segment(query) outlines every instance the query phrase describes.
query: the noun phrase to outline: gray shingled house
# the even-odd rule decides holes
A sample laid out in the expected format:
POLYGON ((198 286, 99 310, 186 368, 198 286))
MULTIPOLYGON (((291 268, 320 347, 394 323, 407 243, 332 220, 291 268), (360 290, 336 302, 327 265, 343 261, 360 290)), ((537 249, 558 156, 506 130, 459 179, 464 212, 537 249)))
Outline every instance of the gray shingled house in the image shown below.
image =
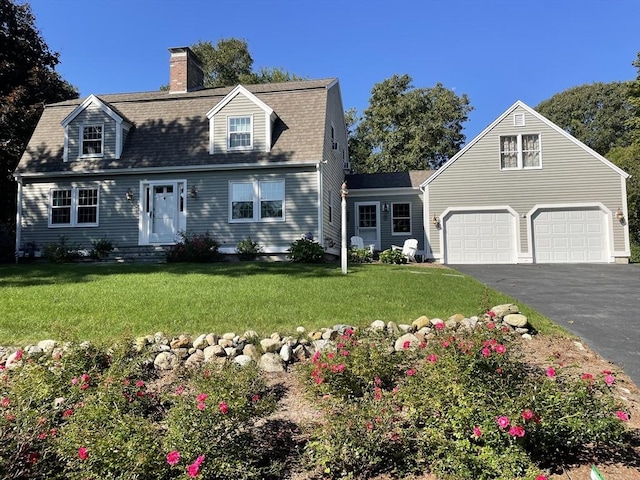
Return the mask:
POLYGON ((310 231, 330 252, 339 253, 340 225, 340 188, 344 178, 347 138, 338 79, 319 80, 206 89, 202 87, 203 74, 196 56, 187 47, 170 49, 170 90, 144 93, 95 95, 82 99, 47 105, 14 174, 18 182, 17 246, 23 253, 28 245, 37 250, 63 236, 72 243, 91 248, 91 242, 105 237, 117 243, 119 250, 152 248, 175 243, 179 232, 208 232, 221 243, 221 253, 234 253, 237 243, 248 236, 260 243, 265 253, 284 253, 292 241, 310 231))
POLYGON ((187 47, 170 49, 170 90, 128 94, 97 95, 47 106, 14 174, 18 182, 17 246, 19 255, 57 241, 62 236, 89 249, 92 242, 105 237, 117 243, 120 251, 159 249, 175 243, 180 232, 210 232, 221 244, 222 253, 234 253, 238 242, 249 236, 262 245, 265 253, 282 254, 302 235, 310 231, 329 253, 340 254, 341 225, 340 188, 346 177, 349 192, 347 216, 348 236, 358 235, 381 251, 411 238, 417 239, 420 258, 445 263, 510 263, 625 262, 630 257, 626 194, 626 173, 524 104, 518 101, 438 170, 385 174, 350 174, 344 113, 338 80, 332 79, 205 89, 199 61, 187 47))

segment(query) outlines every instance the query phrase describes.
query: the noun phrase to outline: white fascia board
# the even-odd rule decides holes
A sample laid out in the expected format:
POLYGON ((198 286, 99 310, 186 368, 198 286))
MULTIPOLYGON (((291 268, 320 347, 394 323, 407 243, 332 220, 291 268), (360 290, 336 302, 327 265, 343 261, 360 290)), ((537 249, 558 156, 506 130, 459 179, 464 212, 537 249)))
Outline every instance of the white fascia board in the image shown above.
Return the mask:
POLYGON ((518 100, 465 146, 432 175, 420 185, 424 187, 432 182, 446 169, 497 125, 515 110, 520 107, 572 142, 625 178, 631 176, 601 155, 571 135, 523 102, 518 100))
POLYGON ((138 174, 161 173, 189 172, 212 171, 243 170, 279 168, 285 168, 290 167, 297 168, 302 167, 315 168, 319 161, 310 161, 308 162, 282 162, 251 164, 244 163, 240 164, 209 165, 157 167, 127 168, 115 169, 83 170, 48 172, 28 173, 18 174, 14 173, 14 178, 35 178, 62 177, 84 175, 127 175, 138 174))
POLYGON ((120 124, 124 123, 130 127, 131 123, 127 122, 119 115, 114 111, 105 103, 92 93, 61 122, 62 127, 66 127, 74 118, 91 105, 98 106, 103 112, 111 117, 116 123, 120 124))
POLYGON ((270 117, 273 113, 273 109, 266 104, 246 89, 246 88, 239 84, 205 115, 210 119, 215 115, 239 94, 242 94, 265 112, 270 117))

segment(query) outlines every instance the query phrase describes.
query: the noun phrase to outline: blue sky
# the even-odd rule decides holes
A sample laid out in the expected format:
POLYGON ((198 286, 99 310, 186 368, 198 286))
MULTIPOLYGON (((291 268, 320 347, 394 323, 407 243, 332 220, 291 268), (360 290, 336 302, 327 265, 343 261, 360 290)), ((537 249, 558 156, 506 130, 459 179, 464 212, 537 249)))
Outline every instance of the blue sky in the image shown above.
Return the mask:
POLYGON ((411 75, 415 87, 430 87, 439 82, 460 95, 466 92, 474 109, 464 127, 468 142, 518 99, 532 106, 571 87, 588 83, 633 80, 638 72, 631 64, 640 49, 640 0, 425 0, 419 1, 342 0, 30 0, 36 23, 50 49, 60 53, 59 73, 80 90, 81 97, 92 94, 149 91, 168 83, 169 47, 187 46, 199 41, 234 37, 247 40, 255 67, 280 67, 309 79, 339 77, 345 108, 356 107, 360 112, 367 107, 372 86, 396 73, 411 75))

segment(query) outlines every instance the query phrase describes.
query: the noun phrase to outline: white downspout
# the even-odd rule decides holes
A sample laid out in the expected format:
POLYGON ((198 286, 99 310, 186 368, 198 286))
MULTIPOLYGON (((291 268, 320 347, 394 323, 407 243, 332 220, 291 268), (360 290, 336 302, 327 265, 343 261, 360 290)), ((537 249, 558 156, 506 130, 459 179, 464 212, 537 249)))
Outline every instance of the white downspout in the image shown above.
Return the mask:
POLYGON ((318 197, 318 238, 317 240, 319 244, 324 245, 323 222, 323 186, 322 169, 321 162, 316 164, 317 171, 318 197))
POLYGON ((22 207, 22 177, 17 177, 17 201, 16 224, 16 237, 15 252, 16 264, 19 260, 18 253, 20 248, 21 242, 21 229, 22 207))
POLYGON ((432 258, 430 239, 429 233, 428 208, 428 198, 426 190, 427 187, 423 188, 422 185, 418 188, 422 191, 423 197, 423 216, 424 246, 424 251, 423 262, 425 262, 428 258, 432 258))

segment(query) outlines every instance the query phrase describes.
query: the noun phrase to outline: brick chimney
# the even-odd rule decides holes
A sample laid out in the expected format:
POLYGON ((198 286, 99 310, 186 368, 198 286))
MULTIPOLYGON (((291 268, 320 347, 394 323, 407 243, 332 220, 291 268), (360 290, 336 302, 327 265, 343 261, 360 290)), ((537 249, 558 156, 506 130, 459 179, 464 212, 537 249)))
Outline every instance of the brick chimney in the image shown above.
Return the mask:
POLYGON ((176 47, 174 48, 168 48, 171 54, 170 61, 170 76, 169 93, 183 93, 198 90, 204 88, 204 76, 201 62, 189 47, 176 47))

